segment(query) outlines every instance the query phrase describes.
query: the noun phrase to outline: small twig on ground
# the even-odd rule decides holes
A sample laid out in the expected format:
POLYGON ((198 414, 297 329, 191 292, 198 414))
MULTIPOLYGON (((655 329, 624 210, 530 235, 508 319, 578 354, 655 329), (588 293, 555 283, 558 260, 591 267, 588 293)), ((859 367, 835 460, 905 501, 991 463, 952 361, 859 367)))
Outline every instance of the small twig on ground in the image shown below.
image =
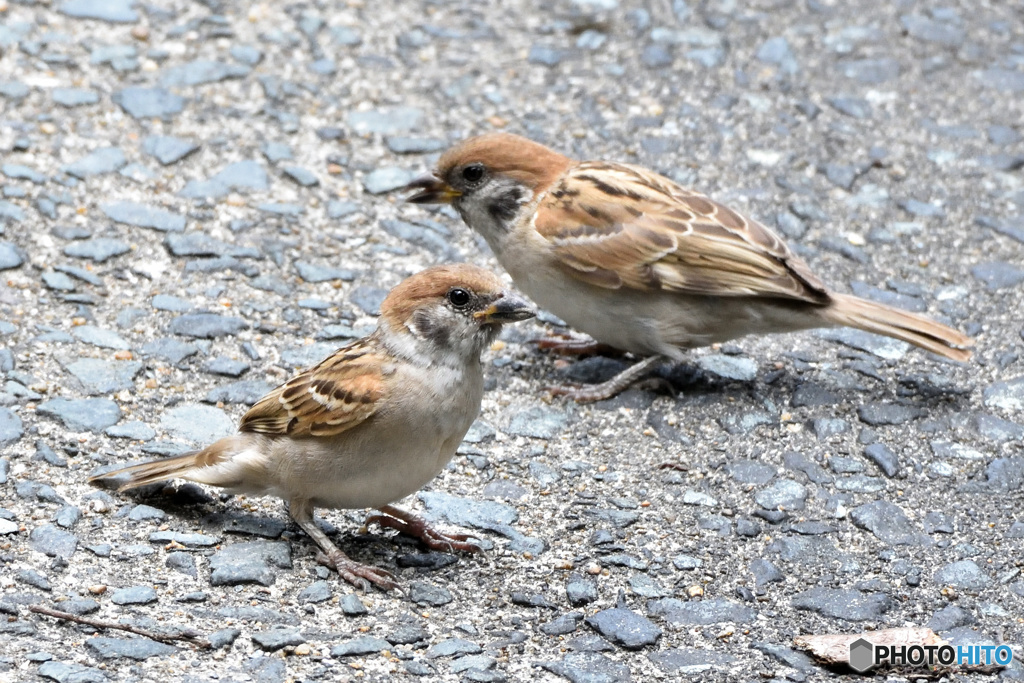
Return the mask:
POLYGON ((181 629, 176 633, 163 633, 128 624, 123 624, 69 613, 37 605, 30 605, 29 611, 53 617, 59 619, 91 626, 102 629, 112 629, 126 631, 157 641, 169 644, 179 641, 184 641, 201 648, 211 648, 210 642, 198 632, 186 629, 181 629))

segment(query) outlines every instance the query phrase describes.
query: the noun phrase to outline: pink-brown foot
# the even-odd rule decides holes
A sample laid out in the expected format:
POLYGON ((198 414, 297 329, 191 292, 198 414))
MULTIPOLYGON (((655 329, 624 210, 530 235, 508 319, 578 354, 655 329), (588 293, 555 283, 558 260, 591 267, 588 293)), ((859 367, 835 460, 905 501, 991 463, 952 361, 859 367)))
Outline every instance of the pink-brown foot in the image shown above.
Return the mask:
POLYGON ((530 341, 536 345, 538 349, 551 351, 560 355, 575 356, 588 356, 593 355, 614 356, 621 355, 622 352, 609 345, 598 342, 590 339, 567 337, 548 337, 530 341))
POLYGON ((369 591, 371 583, 386 591, 392 590, 399 587, 394 575, 385 570, 356 562, 340 551, 332 552, 325 552, 321 550, 317 556, 317 561, 324 565, 334 569, 344 580, 364 591, 369 591))
POLYGON ((445 532, 434 528, 423 518, 390 505, 380 508, 381 514, 375 514, 368 517, 365 522, 366 526, 375 523, 383 527, 395 529, 401 533, 420 539, 426 546, 434 550, 451 552, 457 550, 467 552, 482 552, 482 548, 475 543, 469 542, 474 536, 462 533, 445 532))
POLYGON ((609 399, 615 396, 644 379, 645 375, 664 360, 661 356, 651 356, 636 363, 605 382, 589 385, 555 385, 547 389, 553 396, 566 396, 573 399, 579 403, 586 403, 609 399))

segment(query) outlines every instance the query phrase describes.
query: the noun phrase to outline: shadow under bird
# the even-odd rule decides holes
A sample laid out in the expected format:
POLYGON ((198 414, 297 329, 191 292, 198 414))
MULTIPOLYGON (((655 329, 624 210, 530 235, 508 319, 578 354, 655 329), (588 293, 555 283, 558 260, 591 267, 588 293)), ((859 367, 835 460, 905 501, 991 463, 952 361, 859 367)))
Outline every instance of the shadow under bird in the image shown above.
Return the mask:
POLYGON ((433 549, 479 551, 469 535, 437 531, 420 518, 391 504, 424 486, 449 462, 479 412, 484 385, 480 353, 494 341, 503 324, 531 318, 535 312, 531 304, 506 289, 494 274, 473 265, 461 264, 429 268, 401 282, 384 300, 376 329, 371 335, 345 346, 315 366, 296 375, 258 401, 242 418, 237 435, 226 437, 197 452, 136 465, 91 477, 118 487, 119 491, 176 478, 221 487, 235 493, 278 496, 288 502, 290 515, 324 552, 318 559, 337 570, 342 578, 366 590, 369 582, 387 590, 398 586, 393 575, 382 569, 357 563, 336 547, 313 520, 313 508, 375 508, 381 512, 366 520, 418 537, 433 549))
MULTIPOLYGON (((581 401, 603 400, 620 392, 664 360, 682 361, 685 349, 726 341, 746 335, 797 331, 813 328, 848 326, 902 340, 955 361, 968 360, 973 340, 956 330, 927 317, 832 290, 768 227, 643 167, 602 161, 576 161, 531 140, 507 133, 490 133, 466 140, 443 154, 433 174, 408 185, 410 203, 450 203, 472 229, 482 235, 519 289, 543 307, 602 344, 646 358, 603 384, 559 390, 581 401)), ((541 345, 571 351, 579 343, 549 342, 541 345)))

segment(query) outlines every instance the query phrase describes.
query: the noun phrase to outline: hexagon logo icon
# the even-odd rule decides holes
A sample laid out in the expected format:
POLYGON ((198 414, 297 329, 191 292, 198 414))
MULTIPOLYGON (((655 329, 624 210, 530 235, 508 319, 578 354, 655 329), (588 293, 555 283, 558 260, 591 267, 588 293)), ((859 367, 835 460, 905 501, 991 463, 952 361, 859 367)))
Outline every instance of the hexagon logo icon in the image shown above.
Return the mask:
POLYGON ((874 664, 873 652, 874 648, 873 643, 862 637, 850 643, 849 663, 852 668, 859 673, 863 673, 870 669, 874 664))

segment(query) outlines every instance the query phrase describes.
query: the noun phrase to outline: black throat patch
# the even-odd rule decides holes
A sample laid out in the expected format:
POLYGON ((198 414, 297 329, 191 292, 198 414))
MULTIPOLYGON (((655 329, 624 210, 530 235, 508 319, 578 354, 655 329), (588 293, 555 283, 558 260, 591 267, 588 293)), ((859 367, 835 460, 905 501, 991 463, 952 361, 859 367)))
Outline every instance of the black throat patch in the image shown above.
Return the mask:
POLYGON ((505 191, 494 199, 487 207, 489 214, 496 220, 503 222, 507 222, 515 218, 520 206, 520 201, 522 197, 521 190, 515 187, 510 187, 505 191))

